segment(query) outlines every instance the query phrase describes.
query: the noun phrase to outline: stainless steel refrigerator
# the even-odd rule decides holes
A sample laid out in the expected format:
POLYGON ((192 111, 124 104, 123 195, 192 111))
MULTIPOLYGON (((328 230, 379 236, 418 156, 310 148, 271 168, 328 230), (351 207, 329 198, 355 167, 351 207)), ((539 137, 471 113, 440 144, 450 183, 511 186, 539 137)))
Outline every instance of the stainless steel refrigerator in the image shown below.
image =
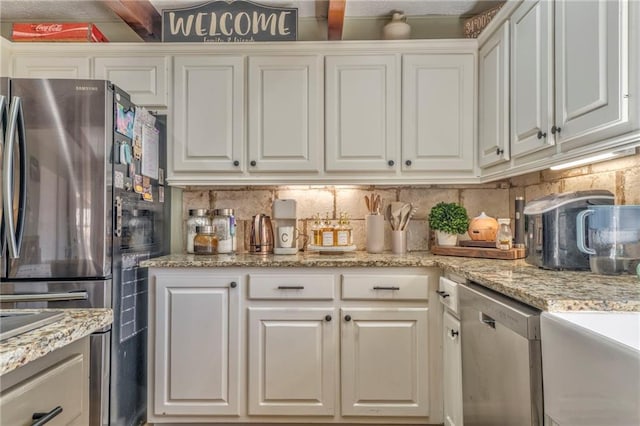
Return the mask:
POLYGON ((30 79, 4 79, 0 79, 0 138, 2 205, 1 213, 0 308, 113 308, 114 320, 112 326, 91 335, 90 419, 92 425, 138 425, 146 420, 147 270, 138 266, 141 260, 169 252, 169 190, 165 192, 164 175, 166 160, 164 117, 146 115, 141 128, 136 118, 144 115, 131 102, 128 94, 106 81, 96 80, 30 79))

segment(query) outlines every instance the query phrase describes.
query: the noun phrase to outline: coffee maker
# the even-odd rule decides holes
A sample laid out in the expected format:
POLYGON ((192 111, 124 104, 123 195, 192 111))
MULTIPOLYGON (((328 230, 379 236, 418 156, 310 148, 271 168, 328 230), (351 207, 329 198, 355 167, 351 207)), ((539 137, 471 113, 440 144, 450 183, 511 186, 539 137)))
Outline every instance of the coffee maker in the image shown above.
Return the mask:
POLYGON ((296 254, 298 250, 297 243, 297 222, 296 201, 291 199, 275 199, 272 205, 272 217, 276 223, 276 227, 274 247, 274 254, 296 254))

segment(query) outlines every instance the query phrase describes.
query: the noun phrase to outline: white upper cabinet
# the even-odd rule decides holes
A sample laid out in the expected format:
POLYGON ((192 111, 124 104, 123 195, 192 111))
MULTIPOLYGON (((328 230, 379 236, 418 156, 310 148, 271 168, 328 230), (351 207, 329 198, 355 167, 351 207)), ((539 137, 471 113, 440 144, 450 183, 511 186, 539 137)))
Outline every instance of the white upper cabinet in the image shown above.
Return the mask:
POLYGON ((248 93, 249 117, 248 123, 249 129, 248 171, 253 172, 317 172, 321 170, 322 136, 323 110, 321 57, 317 55, 279 56, 249 56, 248 93))
POLYGON ((479 139, 478 158, 480 167, 485 167, 510 160, 509 134, 509 84, 510 80, 509 65, 509 21, 506 21, 487 41, 479 50, 479 139))
POLYGON ((131 56, 127 57, 96 57, 94 61, 94 78, 109 80, 130 94, 132 100, 135 104, 143 106, 167 108, 168 104, 168 94, 169 58, 165 56, 131 56))
POLYGON ((75 57, 65 56, 46 56, 16 55, 13 59, 13 77, 28 78, 61 78, 75 79, 91 78, 90 58, 87 56, 79 56, 75 57))
POLYGON ((326 110, 325 119, 326 135, 325 139, 326 159, 325 169, 330 172, 397 171, 399 133, 399 96, 398 67, 396 55, 381 55, 325 56, 326 90, 326 110))
MULTIPOLYGON (((244 163, 245 128, 244 73, 244 57, 232 55, 208 56, 175 56, 174 61, 174 75, 173 138, 173 153, 170 171, 177 172, 242 172, 244 163)), ((173 173, 169 173, 169 178, 173 178, 173 173)))
POLYGON ((550 133, 551 124, 553 120, 553 64, 551 60, 553 49, 552 23, 553 19, 553 4, 546 0, 527 1, 523 2, 513 14, 510 21, 511 39, 511 156, 517 157, 546 148, 554 144, 554 135, 550 133))
POLYGON ((402 172, 417 171, 472 171, 474 166, 475 140, 475 54, 404 54, 402 60, 402 172))
POLYGON ((593 0, 589 1, 555 1, 555 30, 556 114, 554 131, 559 131, 557 138, 562 151, 571 149, 632 130, 629 113, 629 45, 638 47, 637 40, 633 43, 629 38, 629 24, 639 26, 640 22, 629 21, 629 2, 621 0, 593 0))

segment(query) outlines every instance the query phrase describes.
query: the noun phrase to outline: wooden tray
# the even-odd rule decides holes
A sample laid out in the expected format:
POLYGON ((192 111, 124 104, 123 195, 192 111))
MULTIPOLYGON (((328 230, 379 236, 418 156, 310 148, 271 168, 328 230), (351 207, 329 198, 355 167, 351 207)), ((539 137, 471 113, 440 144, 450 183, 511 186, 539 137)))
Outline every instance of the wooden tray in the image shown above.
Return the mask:
POLYGON ((500 250, 496 248, 470 247, 464 247, 456 246, 448 247, 433 245, 430 250, 433 254, 442 255, 468 257, 498 259, 511 260, 524 258, 526 255, 525 248, 513 248, 509 250, 500 250))

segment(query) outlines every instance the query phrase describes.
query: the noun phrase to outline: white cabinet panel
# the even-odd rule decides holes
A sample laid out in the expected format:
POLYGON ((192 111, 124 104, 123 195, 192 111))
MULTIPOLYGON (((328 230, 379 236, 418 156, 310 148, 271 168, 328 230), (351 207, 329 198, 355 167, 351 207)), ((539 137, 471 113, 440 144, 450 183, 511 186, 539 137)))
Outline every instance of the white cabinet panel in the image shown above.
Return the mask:
POLYGON ((253 172, 276 171, 319 171, 321 167, 322 127, 322 87, 321 56, 249 56, 249 93, 249 170, 253 172))
POLYGON ((445 426, 462 426, 463 422, 462 389, 462 376, 460 322, 450 313, 445 311, 443 315, 443 357, 444 371, 443 376, 444 398, 444 422, 445 426))
POLYGON ((522 2, 511 18, 511 156, 517 157, 546 148, 554 143, 554 136, 549 131, 553 117, 553 67, 551 57, 553 38, 552 34, 553 10, 551 2, 540 0, 522 2))
POLYGON ((399 135, 398 122, 398 67, 395 55, 367 55, 365 56, 329 56, 325 57, 326 91, 326 161, 325 170, 330 171, 396 171, 399 135))
POLYGON ((629 31, 627 27, 629 16, 629 2, 618 0, 595 0, 591 1, 556 1, 555 6, 555 24, 556 114, 555 125, 561 129, 557 138, 563 151, 591 143, 608 137, 615 136, 629 130, 628 99, 624 96, 629 93, 628 74, 628 56, 629 31))
POLYGON ((173 171, 214 172, 242 172, 245 139, 244 132, 244 58, 240 56, 175 56, 174 61, 174 106, 173 110, 174 126, 173 142, 173 171))
POLYGON ((402 106, 403 129, 402 134, 402 171, 472 170, 474 163, 475 141, 475 107, 475 56, 470 54, 426 54, 424 55, 403 55, 402 106))
POLYGON ((336 321, 332 321, 334 314, 333 308, 290 308, 249 308, 249 336, 248 340, 249 366, 248 384, 249 390, 248 413, 252 415, 334 415, 336 345, 335 347, 336 321))
POLYGON ((428 308, 342 308, 341 313, 341 362, 342 415, 347 416, 365 415, 388 416, 425 416, 429 415, 428 332, 427 328, 428 308))
POLYGON ((237 276, 221 277, 205 277, 186 275, 170 276, 158 275, 156 279, 155 328, 155 400, 150 402, 156 415, 239 415, 238 395, 239 341, 238 316, 239 302, 238 290, 234 288, 239 280, 237 276))
POLYGON ((509 86, 510 82, 509 63, 509 20, 502 24, 502 26, 481 48, 479 52, 479 147, 478 151, 479 165, 485 167, 500 163, 509 160, 509 86))
POLYGON ((96 57, 94 61, 95 78, 109 80, 130 94, 132 100, 136 105, 156 107, 168 107, 168 70, 169 58, 164 56, 156 56, 150 57, 138 56, 136 57, 96 57))
POLYGON ((90 58, 88 57, 33 56, 27 56, 15 55, 13 65, 13 76, 25 78, 57 78, 78 79, 91 77, 90 58))

